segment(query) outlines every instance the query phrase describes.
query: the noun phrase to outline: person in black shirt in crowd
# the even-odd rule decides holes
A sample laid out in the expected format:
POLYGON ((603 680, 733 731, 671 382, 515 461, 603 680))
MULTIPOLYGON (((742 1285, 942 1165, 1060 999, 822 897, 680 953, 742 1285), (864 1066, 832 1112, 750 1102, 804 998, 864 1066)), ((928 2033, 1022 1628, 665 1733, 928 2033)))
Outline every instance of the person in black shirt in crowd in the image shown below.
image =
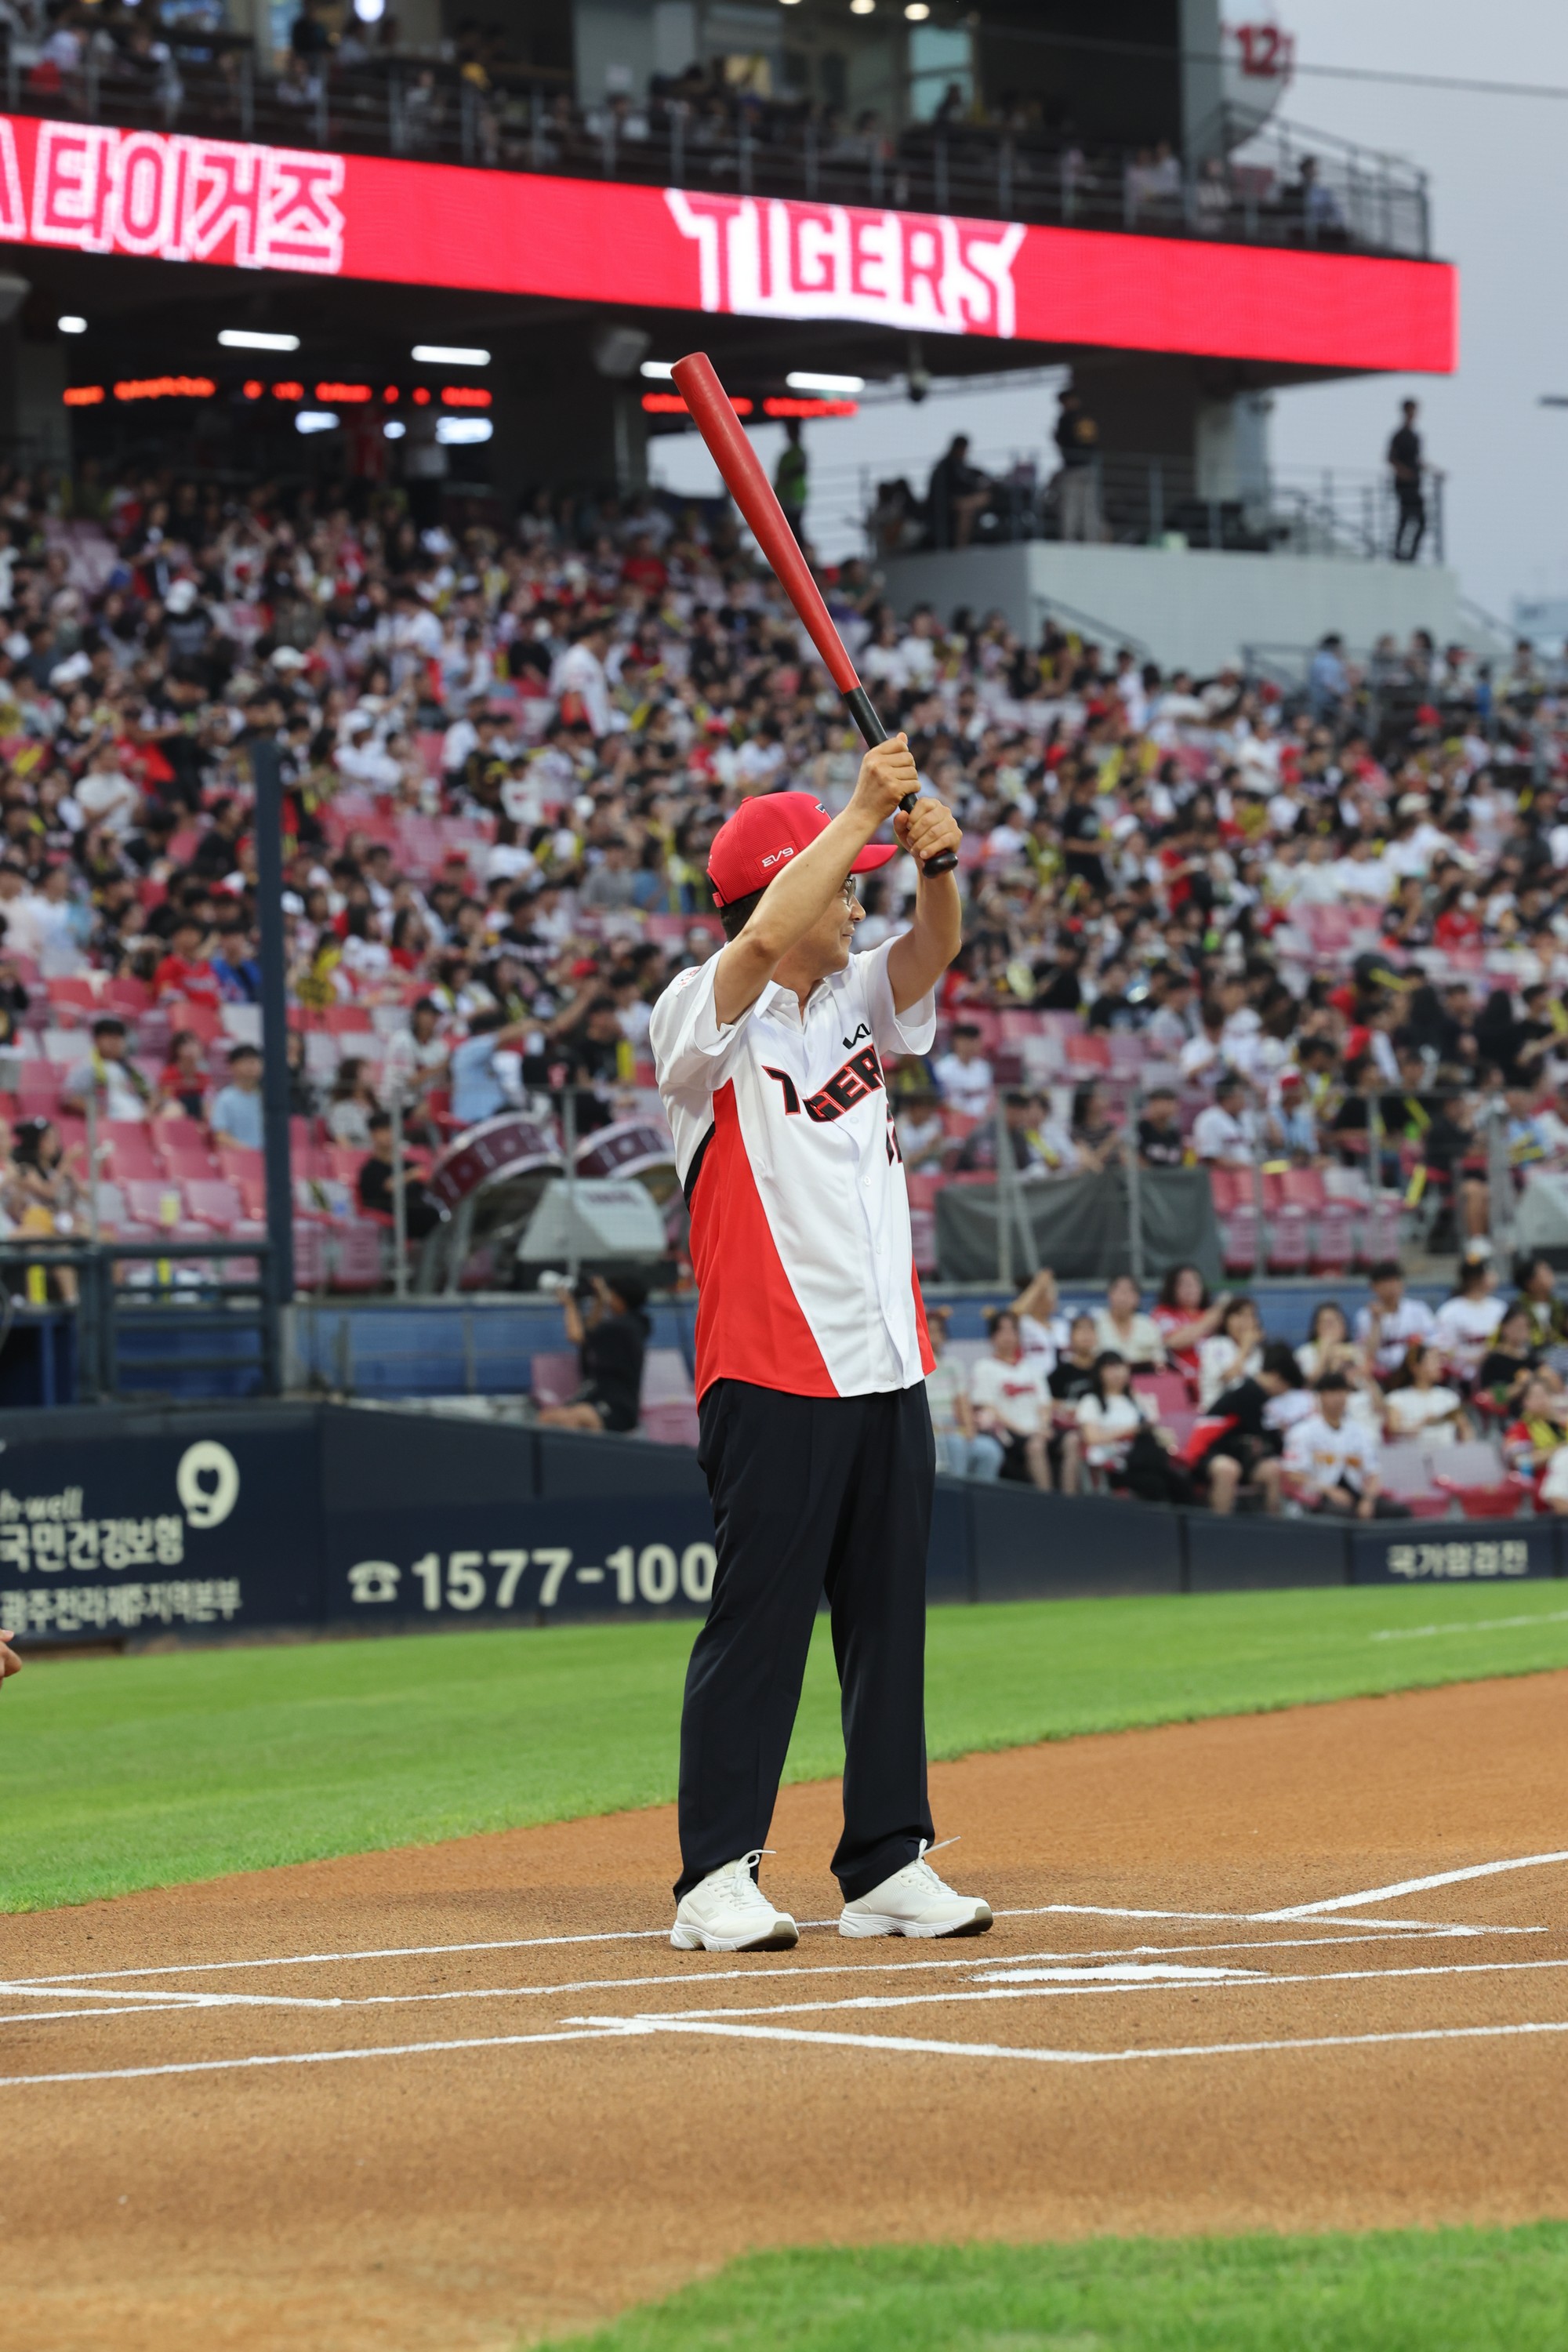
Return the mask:
POLYGON ((563 1277, 542 1278, 541 1286, 555 1288, 563 1307, 568 1341, 578 1349, 582 1385, 576 1396, 563 1404, 541 1407, 536 1417, 540 1426, 627 1434, 637 1427, 644 1360, 651 1325, 644 1309, 645 1287, 634 1276, 617 1274, 612 1282, 596 1276, 592 1278, 592 1303, 585 1319, 576 1295, 563 1277))
POLYGON ((1127 993, 1129 976, 1125 964, 1113 961, 1103 967, 1100 975, 1100 992, 1087 1015, 1087 1026, 1092 1031, 1131 1033, 1139 1026, 1139 1009, 1131 1002, 1127 993))
MULTIPOLYGON (((356 1187, 359 1207, 370 1214, 395 1216, 398 1179, 395 1171, 392 1118, 388 1113, 373 1111, 368 1121, 372 1152, 358 1171, 356 1187)), ((414 1240, 423 1241, 440 1221, 439 1212, 428 1197, 422 1177, 405 1171, 402 1179, 407 1234, 414 1240)))
POLYGON ((1266 1345, 1257 1376, 1245 1378, 1217 1396, 1208 1409, 1209 1419, 1228 1423, 1203 1457, 1209 1507, 1221 1514, 1233 1512, 1239 1490, 1261 1496, 1264 1510, 1276 1514, 1279 1508, 1282 1439, 1264 1417, 1269 1402, 1306 1385, 1293 1351, 1281 1342, 1266 1345))
POLYGON ((1397 505, 1397 519, 1393 549, 1394 561, 1412 562, 1416 559, 1426 531, 1426 512, 1423 490, 1423 445, 1415 425, 1419 404, 1409 398, 1402 404, 1402 423, 1391 438, 1386 453, 1397 505))
POLYGON ((1180 1169, 1185 1165, 1186 1150, 1178 1122, 1177 1097, 1171 1088, 1158 1088, 1148 1096, 1138 1125, 1137 1148, 1141 1163, 1152 1168, 1180 1169))
POLYGON ((1081 1004, 1079 976, 1084 959, 1084 949, 1071 937, 1064 936, 1056 942, 1056 969, 1046 966, 1037 968, 1041 983, 1034 1000, 1037 1008, 1043 1011, 1077 1012, 1081 1004))
POLYGON ((1522 1298, 1514 1301, 1506 1312, 1477 1371, 1473 1398, 1477 1409, 1499 1422, 1506 1422, 1516 1413, 1527 1384, 1542 1365, 1542 1350, 1535 1343, 1529 1304, 1522 1298))
POLYGON ((1095 463, 1100 446, 1097 422, 1087 414, 1079 392, 1070 388, 1061 394, 1054 435, 1062 467, 1057 478, 1059 535, 1063 541, 1095 542, 1103 537, 1099 495, 1099 473, 1095 463))

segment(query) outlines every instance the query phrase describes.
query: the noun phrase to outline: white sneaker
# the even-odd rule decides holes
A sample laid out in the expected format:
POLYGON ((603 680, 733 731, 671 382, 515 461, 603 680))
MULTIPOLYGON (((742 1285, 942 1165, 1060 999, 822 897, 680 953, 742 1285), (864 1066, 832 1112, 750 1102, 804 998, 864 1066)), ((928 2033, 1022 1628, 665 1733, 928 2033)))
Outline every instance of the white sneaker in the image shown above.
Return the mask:
POLYGON ((895 1936, 920 1938, 984 1934, 993 1925, 992 1910, 984 1899, 963 1896, 950 1889, 925 1860, 926 1843, 922 1839, 919 1856, 863 1896, 845 1905, 839 1922, 839 1934, 849 1938, 895 1936))
POLYGON ((793 1948, 798 1941, 797 1925, 789 1914, 776 1910, 762 1894, 751 1873, 766 1850, 756 1850, 708 1874, 680 1900, 669 1942, 676 1949, 726 1952, 793 1948))

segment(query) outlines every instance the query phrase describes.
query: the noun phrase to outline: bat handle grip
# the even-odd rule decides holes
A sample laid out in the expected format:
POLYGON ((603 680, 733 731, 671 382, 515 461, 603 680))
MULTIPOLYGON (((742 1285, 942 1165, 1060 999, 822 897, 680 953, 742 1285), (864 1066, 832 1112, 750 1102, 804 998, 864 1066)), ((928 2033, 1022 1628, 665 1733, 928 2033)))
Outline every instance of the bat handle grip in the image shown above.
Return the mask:
MULTIPOLYGON (((843 694, 845 705, 868 747, 873 747, 889 740, 889 734, 863 687, 858 684, 843 694)), ((955 851, 943 850, 923 863, 922 872, 928 878, 953 871, 958 862, 955 851)), ((900 801, 900 807, 907 814, 917 806, 918 795, 910 793, 900 801)))

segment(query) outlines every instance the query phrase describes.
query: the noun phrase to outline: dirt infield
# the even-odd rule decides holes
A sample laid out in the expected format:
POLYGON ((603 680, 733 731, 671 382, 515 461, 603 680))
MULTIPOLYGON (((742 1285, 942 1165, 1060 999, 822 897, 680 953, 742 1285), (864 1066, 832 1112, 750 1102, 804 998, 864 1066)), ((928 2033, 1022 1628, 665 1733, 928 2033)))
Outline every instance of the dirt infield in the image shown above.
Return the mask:
MULTIPOLYGON (((665 1941, 675 1848, 668 1810, 276 1871, 0 1923, 0 2212, 7 2352, 459 2352, 588 2322, 759 2244, 1512 2221, 1568 2211, 1568 1822, 1563 1773, 1567 1675, 1060 1743, 936 1769, 933 1801, 954 1881, 986 1891, 1001 1915, 990 1938, 953 1945, 848 1944, 818 1927, 791 1955, 676 1956, 665 1941)), ((774 1825, 769 1885, 806 1921, 831 1920, 836 1790, 787 1791, 774 1825)))

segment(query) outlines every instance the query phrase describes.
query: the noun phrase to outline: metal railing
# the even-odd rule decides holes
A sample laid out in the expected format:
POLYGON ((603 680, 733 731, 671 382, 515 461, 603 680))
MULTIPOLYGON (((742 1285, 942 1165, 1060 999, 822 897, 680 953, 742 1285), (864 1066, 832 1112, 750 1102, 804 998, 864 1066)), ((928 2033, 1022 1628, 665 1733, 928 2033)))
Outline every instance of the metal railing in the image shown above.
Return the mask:
MULTIPOLYGON (((1068 473, 1045 447, 970 451, 968 462, 989 478, 987 502, 967 522, 967 545, 992 545, 1046 541, 1390 561, 1401 551, 1401 506, 1390 475, 1367 469, 1275 468, 1225 491, 1204 483, 1191 458, 1149 454, 1106 452, 1068 473)), ((938 485, 917 493, 906 480, 879 481, 871 467, 813 467, 806 524, 814 545, 826 559, 856 544, 875 558, 951 548, 959 542, 960 520, 938 485)), ((1440 564, 1446 560, 1444 477, 1428 470, 1423 484, 1425 522, 1412 561, 1440 564)))
POLYGON ((1018 132, 962 122, 905 121, 908 90, 889 88, 894 127, 852 130, 802 102, 757 106, 667 95, 581 110, 568 94, 566 75, 530 67, 488 67, 480 79, 449 59, 395 54, 345 64, 330 55, 275 66, 240 35, 163 33, 162 59, 92 35, 80 68, 63 76, 22 33, 3 37, 7 110, 122 125, 595 179, 1248 244, 1429 255, 1429 201, 1426 174, 1401 160, 1279 123, 1226 159, 1193 166, 1129 150, 1086 147, 1042 129, 1018 132))
POLYGON ((0 1280, 7 1289, 17 1277, 25 1288, 29 1275, 75 1293, 77 1388, 79 1401, 91 1402, 180 1392, 186 1374, 225 1374, 241 1381, 251 1392, 279 1393, 280 1372, 278 1318, 268 1299, 263 1274, 268 1247, 264 1240, 201 1240, 174 1235, 155 1241, 95 1243, 44 1237, 0 1241, 0 1280))
MULTIPOLYGON (((1458 1248, 1464 1211, 1458 1193, 1462 1177, 1485 1179, 1489 1235, 1499 1264, 1506 1266, 1515 1244, 1519 1200, 1504 1104, 1493 1097, 1479 1105, 1468 1150, 1434 1180, 1408 1135, 1385 1111, 1384 1094, 1365 1097, 1365 1125, 1344 1132, 1325 1124, 1319 1132, 1319 1155, 1333 1153, 1321 1212, 1275 1202, 1273 1177, 1306 1164, 1288 1150, 1259 1144, 1251 1167, 1238 1172, 1239 1196, 1215 1213, 1223 1266, 1229 1276, 1305 1275, 1323 1265, 1339 1270, 1407 1253, 1427 1255, 1458 1248), (1326 1255, 1320 1243, 1331 1229, 1337 1246, 1326 1255)), ((1009 1291, 1052 1260, 1041 1233, 1051 1226, 1050 1203, 1058 1188, 1088 1182, 1112 1194, 1105 1248, 1097 1263, 1054 1266, 1063 1279, 1101 1281, 1127 1272, 1143 1287, 1173 1264, 1202 1259, 1209 1234, 1207 1216, 1196 1202, 1185 1234, 1174 1231, 1169 1212, 1154 1222, 1147 1192, 1166 1173, 1142 1161, 1131 1145, 1152 1091, 1172 1092, 1179 1081, 1155 1069, 1143 1079, 1098 1078, 1122 1113, 1100 1171, 1024 1170, 1016 1165, 1007 1106, 1065 1099, 1089 1076, 998 1087, 991 1113, 955 1155, 950 1150, 947 1190, 991 1213, 994 1237, 993 1264, 971 1267, 976 1235, 969 1235, 962 1280, 990 1279, 1009 1291)), ((1423 1104, 1458 1098, 1448 1087, 1419 1088, 1423 1104)), ((1207 1170, 1195 1164, 1185 1173, 1206 1176, 1207 1170)))

